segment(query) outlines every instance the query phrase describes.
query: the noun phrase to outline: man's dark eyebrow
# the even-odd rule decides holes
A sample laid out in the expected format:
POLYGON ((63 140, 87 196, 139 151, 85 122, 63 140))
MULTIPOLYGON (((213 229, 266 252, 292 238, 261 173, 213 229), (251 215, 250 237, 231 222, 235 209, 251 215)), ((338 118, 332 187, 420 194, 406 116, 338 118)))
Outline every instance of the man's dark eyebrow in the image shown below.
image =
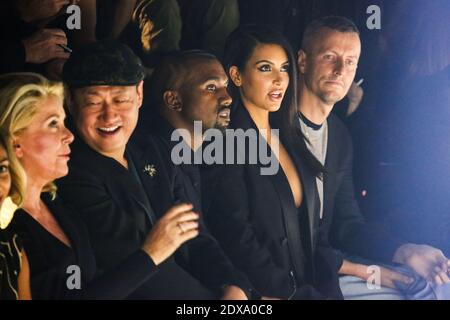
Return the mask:
POLYGON ((3 157, 5 158, 0 159, 0 164, 2 162, 9 161, 9 158, 7 157, 3 157))
POLYGON ((119 87, 112 90, 113 93, 120 93, 128 91, 125 89, 127 88, 119 87))
POLYGON ((89 89, 84 92, 88 95, 100 96, 99 95, 95 90, 91 90, 89 89))

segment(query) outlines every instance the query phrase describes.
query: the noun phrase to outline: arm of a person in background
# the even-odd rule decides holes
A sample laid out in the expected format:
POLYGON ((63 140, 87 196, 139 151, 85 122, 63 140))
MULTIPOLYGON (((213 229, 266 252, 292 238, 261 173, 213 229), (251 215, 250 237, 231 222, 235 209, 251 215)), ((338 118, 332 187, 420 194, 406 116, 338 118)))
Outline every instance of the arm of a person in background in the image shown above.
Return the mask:
POLYGON ((110 33, 110 38, 117 39, 131 20, 132 15, 134 10, 136 6, 136 0, 117 0, 114 15, 114 23, 110 33))
POLYGON ((339 275, 348 275, 357 277, 367 281, 374 274, 375 270, 380 270, 380 285, 386 287, 392 288, 396 289, 395 281, 401 282, 405 284, 410 284, 414 279, 400 273, 384 267, 377 265, 370 266, 368 265, 358 263, 354 263, 347 260, 344 260, 340 270, 339 271, 339 275))
POLYGON ((407 265, 423 278, 430 282, 434 282, 437 284, 449 283, 450 281, 449 277, 450 271, 450 261, 441 250, 435 248, 427 245, 420 245, 409 243, 399 246, 395 253, 392 261, 398 263, 407 265))
POLYGON ((345 127, 340 123, 341 128, 332 133, 340 137, 340 152, 343 158, 339 160, 340 166, 332 169, 341 176, 335 197, 334 209, 330 231, 330 242, 336 249, 349 254, 360 256, 367 259, 388 263, 391 262, 396 250, 404 241, 396 237, 386 230, 385 226, 375 223, 368 223, 360 210, 355 194, 353 179, 353 147, 350 135, 345 127))
POLYGON ((42 29, 32 34, 31 36, 22 40, 23 45, 25 49, 25 62, 27 63, 40 64, 45 63, 53 59, 68 59, 70 55, 59 45, 67 45, 67 39, 63 30, 57 29, 42 29))
POLYGON ((18 278, 18 299, 21 300, 31 300, 32 298, 30 284, 30 269, 28 259, 24 249, 21 253, 22 257, 22 263, 20 271, 18 278))
POLYGON ((71 4, 71 0, 19 0, 16 2, 16 6, 20 14, 22 20, 29 23, 37 24, 42 27, 61 13, 63 8, 68 5, 71 4))
POLYGON ((97 41, 96 35, 97 15, 97 0, 79 0, 78 5, 82 14, 81 29, 72 31, 72 39, 74 46, 86 45, 97 41))
POLYGON ((362 79, 357 82, 353 82, 347 94, 347 99, 348 97, 349 102, 346 114, 347 117, 351 116, 358 108, 363 98, 364 92, 364 91, 361 86, 362 82, 363 83, 364 79, 362 79))

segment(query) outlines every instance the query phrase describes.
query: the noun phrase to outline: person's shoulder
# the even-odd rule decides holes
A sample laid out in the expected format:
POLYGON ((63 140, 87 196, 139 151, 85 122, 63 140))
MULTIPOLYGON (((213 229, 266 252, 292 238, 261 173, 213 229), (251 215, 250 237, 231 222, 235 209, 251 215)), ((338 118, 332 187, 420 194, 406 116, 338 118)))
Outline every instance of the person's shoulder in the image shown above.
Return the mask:
POLYGON ((329 132, 334 135, 341 139, 350 140, 351 140, 350 132, 344 122, 336 115, 334 113, 330 113, 330 114, 327 119, 328 127, 329 132))
POLYGON ((165 149, 168 147, 164 145, 164 140, 162 136, 156 133, 152 132, 146 132, 138 131, 140 132, 135 132, 130 139, 130 143, 129 141, 130 146, 140 148, 141 150, 154 149, 164 148, 165 149))
POLYGON ((17 233, 15 229, 15 225, 11 223, 4 229, 0 229, 0 242, 2 250, 8 248, 16 241, 17 237, 17 233))

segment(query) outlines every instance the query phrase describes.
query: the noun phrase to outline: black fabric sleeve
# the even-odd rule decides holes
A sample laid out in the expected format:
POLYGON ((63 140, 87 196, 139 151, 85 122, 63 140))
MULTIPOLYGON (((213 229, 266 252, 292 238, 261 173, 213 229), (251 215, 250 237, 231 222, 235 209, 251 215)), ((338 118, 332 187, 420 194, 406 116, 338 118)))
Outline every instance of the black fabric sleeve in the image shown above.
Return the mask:
POLYGON ((343 175, 342 182, 339 186, 335 198, 335 204, 330 240, 335 247, 347 253, 355 254, 368 259, 385 262, 391 262, 396 249, 405 242, 388 233, 380 224, 368 223, 363 216, 361 212, 355 196, 353 177, 353 149, 351 140, 347 130, 342 135, 345 142, 344 147, 345 157, 337 173, 343 175))
POLYGON ((127 258, 117 267, 104 273, 96 279, 88 284, 86 289, 81 294, 80 298, 85 299, 123 299, 127 297, 157 272, 157 267, 148 255, 142 250, 138 250, 127 258))
POLYGON ((205 196, 204 209, 207 226, 221 244, 225 252, 231 259, 235 266, 244 272, 260 296, 276 297, 286 299, 290 298, 301 299, 316 299, 325 298, 311 286, 306 284, 295 284, 297 289, 293 289, 293 280, 284 269, 276 265, 272 258, 269 250, 257 237, 249 218, 249 208, 247 188, 244 175, 244 167, 240 165, 230 165, 222 166, 209 167, 208 177, 205 177, 205 190, 210 191, 205 196))
MULTIPOLYGON (((203 215, 200 212, 199 227, 199 235, 186 243, 177 251, 176 256, 178 262, 193 275, 198 278, 203 285, 216 292, 220 297, 223 286, 228 285, 234 285, 239 287, 251 298, 253 290, 247 278, 236 269, 228 258, 223 250, 218 243, 206 228, 203 215)), ((187 203, 189 200, 182 185, 183 178, 180 176, 184 173, 175 166, 174 193, 176 199, 185 199, 187 203)))

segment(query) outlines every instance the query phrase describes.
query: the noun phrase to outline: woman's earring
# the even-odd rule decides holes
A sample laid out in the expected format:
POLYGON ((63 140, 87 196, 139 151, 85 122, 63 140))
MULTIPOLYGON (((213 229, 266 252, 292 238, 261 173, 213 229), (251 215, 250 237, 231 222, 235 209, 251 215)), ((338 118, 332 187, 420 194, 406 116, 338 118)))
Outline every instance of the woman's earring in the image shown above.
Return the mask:
POLYGON ((14 215, 14 213, 17 209, 18 208, 16 204, 12 201, 11 197, 7 197, 3 202, 0 209, 0 229, 4 229, 8 226, 12 219, 14 215))

